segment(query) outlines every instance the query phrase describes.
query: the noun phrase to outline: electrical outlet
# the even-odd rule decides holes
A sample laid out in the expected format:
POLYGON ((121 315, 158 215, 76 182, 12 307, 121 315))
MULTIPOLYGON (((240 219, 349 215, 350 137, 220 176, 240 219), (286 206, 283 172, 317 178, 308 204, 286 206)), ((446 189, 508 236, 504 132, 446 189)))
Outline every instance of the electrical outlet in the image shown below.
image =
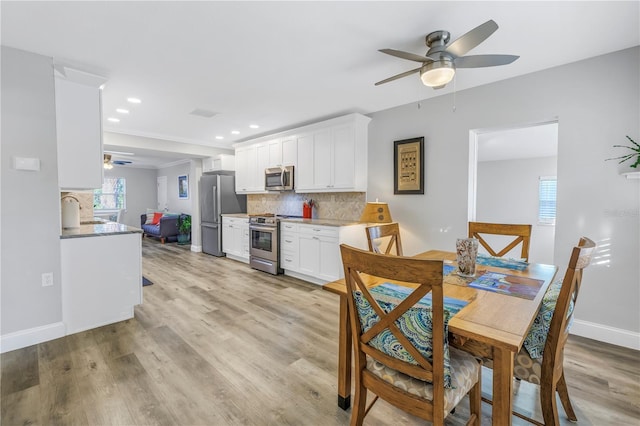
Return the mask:
POLYGON ((42 273, 42 286, 44 287, 49 286, 53 286, 54 282, 53 281, 53 273, 51 272, 47 273, 42 273))

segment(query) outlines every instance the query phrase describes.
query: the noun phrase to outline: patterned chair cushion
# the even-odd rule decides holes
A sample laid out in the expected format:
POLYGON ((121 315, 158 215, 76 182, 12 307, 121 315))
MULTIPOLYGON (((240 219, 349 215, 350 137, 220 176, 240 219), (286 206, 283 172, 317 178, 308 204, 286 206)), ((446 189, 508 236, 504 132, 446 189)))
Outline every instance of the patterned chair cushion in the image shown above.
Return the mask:
MULTIPOLYGON (((420 302, 407 310, 395 323, 424 357, 431 361, 433 354, 432 343, 432 312, 430 304, 420 302)), ((369 342, 371 346, 392 357, 417 365, 416 361, 389 330, 385 329, 369 342)), ((372 288, 371 293, 385 313, 389 313, 406 297, 406 293, 394 290, 385 285, 372 288)), ((380 320, 378 316, 360 291, 355 291, 354 297, 363 332, 367 331, 380 320)), ((451 370, 448 341, 446 337, 448 333, 448 321, 452 314, 445 308, 444 313, 444 356, 445 388, 452 388, 451 370)))
POLYGON ((517 355, 516 355, 514 363, 514 375, 515 377, 528 382, 539 385, 541 382, 542 358, 536 359, 531 358, 527 350, 523 347, 517 355))
MULTIPOLYGON (((535 319, 524 342, 524 346, 532 359, 542 359, 544 347, 557 301, 562 285, 562 281, 560 280, 550 284, 544 296, 542 303, 536 318, 535 319)), ((571 300, 567 315, 570 319, 568 327, 570 327, 573 319, 572 314, 574 307, 573 301, 571 300)))
MULTIPOLYGON (((461 400, 477 382, 481 365, 475 358, 468 353, 452 348, 450 350, 450 361, 451 367, 454 372, 451 378, 452 384, 452 388, 445 388, 444 396, 445 400, 444 415, 446 416, 461 400)), ((413 378, 390 368, 374 360, 370 357, 367 357, 367 369, 373 374, 383 380, 409 393, 428 400, 432 400, 433 396, 433 385, 427 382, 413 378)))
MULTIPOLYGON (((535 384, 539 385, 541 380, 542 358, 536 359, 531 358, 527 350, 523 347, 515 357, 514 364, 514 377, 535 384)), ((483 359, 484 366, 493 370, 493 361, 490 359, 483 359)))

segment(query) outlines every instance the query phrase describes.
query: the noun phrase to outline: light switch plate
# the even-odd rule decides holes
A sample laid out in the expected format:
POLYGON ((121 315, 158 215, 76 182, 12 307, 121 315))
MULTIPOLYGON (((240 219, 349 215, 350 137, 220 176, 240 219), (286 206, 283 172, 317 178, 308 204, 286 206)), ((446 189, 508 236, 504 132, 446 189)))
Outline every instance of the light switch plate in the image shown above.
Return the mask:
POLYGON ((13 156, 14 169, 19 170, 40 171, 40 162, 39 158, 14 157, 13 156))
POLYGON ((51 272, 47 273, 42 273, 42 279, 41 277, 42 282, 42 286, 44 287, 53 285, 53 273, 51 272))

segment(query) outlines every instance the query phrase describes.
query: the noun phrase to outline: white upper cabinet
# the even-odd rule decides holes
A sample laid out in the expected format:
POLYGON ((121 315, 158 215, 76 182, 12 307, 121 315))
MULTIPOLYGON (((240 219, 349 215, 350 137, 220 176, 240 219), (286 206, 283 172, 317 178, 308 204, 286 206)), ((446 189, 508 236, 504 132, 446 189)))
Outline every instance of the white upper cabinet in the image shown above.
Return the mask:
POLYGON ((314 160, 314 136, 312 132, 308 134, 301 134, 296 138, 298 155, 298 163, 301 164, 311 165, 311 167, 308 166, 304 167, 297 167, 295 171, 297 179, 295 183, 296 189, 303 187, 309 187, 313 185, 314 179, 314 170, 313 166, 314 160))
POLYGON ((265 152, 268 149, 263 145, 252 145, 236 149, 235 158, 235 165, 236 177, 235 181, 236 189, 236 193, 261 193, 265 192, 264 184, 265 152))
MULTIPOLYGON (((260 174, 259 185, 237 185, 237 188, 246 188, 240 192, 252 193, 264 192, 263 174, 264 168, 295 165, 295 192, 365 192, 367 188, 367 129, 370 118, 356 113, 280 133, 278 138, 261 138, 256 141, 243 143, 236 147, 236 157, 242 151, 252 147, 257 150, 256 165, 260 174)), ((256 169, 244 168, 236 168, 236 183, 258 179, 251 173, 256 169)))
POLYGON ((276 139, 266 142, 268 149, 268 167, 277 167, 282 166, 282 143, 280 139, 276 139))
POLYGON ((67 69, 67 78, 56 76, 55 81, 56 124, 58 160, 58 186, 63 189, 95 189, 102 187, 103 175, 102 119, 101 104, 101 91, 99 87, 105 80, 100 77, 67 69), (80 75, 81 84, 72 79, 80 75))
POLYGON ((281 141, 282 153, 282 165, 285 166, 297 165, 297 144, 295 135, 290 135, 292 136, 283 137, 281 141))
POLYGON ((352 121, 317 130, 298 138, 298 179, 296 187, 296 192, 344 192, 348 191, 361 192, 366 191, 367 177, 367 133, 366 128, 369 119, 364 117, 363 123, 352 121))
POLYGON ((236 149, 235 154, 235 166, 236 174, 235 179, 236 193, 245 193, 248 189, 248 184, 249 178, 248 167, 249 147, 242 148, 236 149))
POLYGON ((223 154, 219 154, 219 155, 212 157, 205 158, 202 160, 203 164, 203 173, 217 171, 235 171, 235 158, 233 155, 223 154))

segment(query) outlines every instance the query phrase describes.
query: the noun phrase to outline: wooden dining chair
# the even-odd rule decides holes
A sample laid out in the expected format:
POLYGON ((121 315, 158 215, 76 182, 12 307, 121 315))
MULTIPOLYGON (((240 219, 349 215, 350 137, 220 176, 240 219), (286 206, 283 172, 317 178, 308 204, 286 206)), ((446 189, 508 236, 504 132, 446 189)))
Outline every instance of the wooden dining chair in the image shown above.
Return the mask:
POLYGON ((445 346, 447 336, 443 300, 443 262, 439 261, 383 255, 362 250, 342 244, 340 248, 345 272, 348 306, 355 358, 355 394, 350 425, 361 425, 365 416, 379 397, 393 405, 415 416, 431 421, 436 425, 442 425, 445 418, 468 393, 470 404, 470 416, 468 424, 480 425, 481 385, 481 362, 467 353, 445 346), (403 299, 397 299, 395 303, 378 302, 365 285, 372 275, 387 280, 417 283, 418 287, 403 299), (431 307, 419 302, 430 291, 432 295, 431 307), (370 406, 366 407, 368 390, 376 395, 370 406))
POLYGON ((381 243, 386 242, 384 250, 384 254, 391 254, 392 249, 395 247, 395 254, 398 256, 403 256, 399 225, 398 223, 390 223, 386 224, 383 224, 365 227, 368 242, 369 250, 378 253, 383 253, 378 244, 381 243), (375 241, 379 239, 384 239, 387 241, 375 241))
POLYGON ((522 244, 521 249, 521 258, 528 262, 530 240, 532 225, 528 224, 506 224, 475 222, 469 222, 468 231, 469 238, 474 238, 478 239, 480 245, 486 249, 491 256, 502 257, 520 244, 522 244), (482 235, 494 235, 513 236, 516 238, 500 250, 494 250, 482 235))
MULTIPOLYGON (((576 422, 577 418, 571 404, 563 368, 564 347, 567 340, 575 306, 580 288, 584 268, 589 266, 596 244, 591 240, 583 236, 577 246, 573 248, 567 269, 562 281, 551 284, 547 290, 539 313, 525 341, 525 345, 516 356, 514 363, 514 375, 516 379, 524 380, 540 386, 540 401, 545 426, 560 426, 556 398, 556 391, 570 421, 576 422), (533 347, 543 347, 542 357, 533 357, 525 346, 531 341, 533 347), (547 319, 552 312, 550 323, 547 319)), ((515 411, 513 414, 539 426, 544 424, 515 411)), ((485 360, 485 365, 491 369, 492 365, 490 360, 485 360)))

